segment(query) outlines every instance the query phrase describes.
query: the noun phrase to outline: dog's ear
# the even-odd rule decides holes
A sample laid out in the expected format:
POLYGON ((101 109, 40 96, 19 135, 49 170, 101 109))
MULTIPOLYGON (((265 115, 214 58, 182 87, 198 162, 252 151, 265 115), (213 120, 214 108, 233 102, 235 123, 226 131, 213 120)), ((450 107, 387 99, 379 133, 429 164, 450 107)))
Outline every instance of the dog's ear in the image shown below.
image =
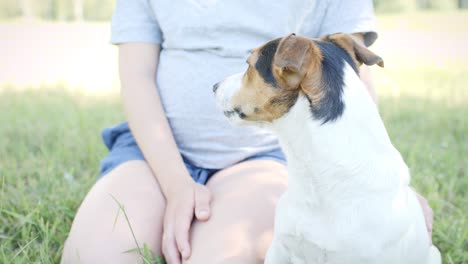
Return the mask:
POLYGON ((338 33, 330 35, 324 37, 323 40, 328 41, 334 43, 342 48, 347 51, 356 63, 358 67, 364 64, 371 66, 376 64, 381 67, 384 67, 384 62, 382 58, 378 56, 368 49, 360 44, 355 40, 353 36, 348 34, 338 33))
POLYGON ((311 48, 311 44, 307 39, 297 36, 293 33, 288 36, 283 38, 280 42, 274 57, 273 63, 275 72, 283 79, 290 88, 297 88, 297 87, 304 76, 306 71, 305 68, 305 63, 307 60, 308 53, 311 48))

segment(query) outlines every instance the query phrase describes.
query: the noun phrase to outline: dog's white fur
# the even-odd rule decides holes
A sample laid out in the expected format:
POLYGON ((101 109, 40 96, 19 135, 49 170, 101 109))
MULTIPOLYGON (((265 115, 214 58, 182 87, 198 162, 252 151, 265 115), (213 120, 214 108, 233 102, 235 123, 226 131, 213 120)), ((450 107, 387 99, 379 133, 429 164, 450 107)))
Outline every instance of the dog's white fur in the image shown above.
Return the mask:
MULTIPOLYGON (((344 71, 344 91, 342 96, 345 106, 343 115, 334 121, 323 124, 321 120, 314 120, 310 111, 309 102, 304 95, 300 95, 296 103, 285 115, 271 123, 261 123, 276 131, 287 158, 289 175, 287 190, 277 204, 273 242, 267 254, 265 264, 317 264, 321 263, 338 264, 441 264, 440 254, 436 247, 430 245, 422 210, 413 190, 409 186, 410 178, 408 168, 400 154, 391 143, 376 106, 368 94, 362 82, 350 66, 346 64, 344 71)), ((217 101, 224 110, 232 110, 229 99, 240 89, 242 73, 229 77, 221 83, 217 92, 217 101)), ((236 114, 229 118, 235 123, 254 123, 240 119, 236 114)))

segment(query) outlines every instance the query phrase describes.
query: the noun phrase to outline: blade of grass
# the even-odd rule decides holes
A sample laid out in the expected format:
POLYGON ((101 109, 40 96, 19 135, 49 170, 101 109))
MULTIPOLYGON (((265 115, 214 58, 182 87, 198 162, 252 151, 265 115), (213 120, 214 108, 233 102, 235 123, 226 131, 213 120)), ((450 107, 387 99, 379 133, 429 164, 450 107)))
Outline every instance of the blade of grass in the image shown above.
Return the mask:
POLYGON ((139 245, 132 227, 130 222, 128 218, 128 216, 123 205, 111 194, 109 194, 113 200, 117 203, 125 218, 130 230, 133 237, 135 243, 137 247, 139 255, 141 256, 143 255, 142 253, 139 245))
POLYGON ((11 263, 15 263, 13 262, 16 257, 28 247, 31 243, 35 241, 38 237, 37 236, 31 240, 19 249, 19 250, 12 258, 10 262, 11 263))

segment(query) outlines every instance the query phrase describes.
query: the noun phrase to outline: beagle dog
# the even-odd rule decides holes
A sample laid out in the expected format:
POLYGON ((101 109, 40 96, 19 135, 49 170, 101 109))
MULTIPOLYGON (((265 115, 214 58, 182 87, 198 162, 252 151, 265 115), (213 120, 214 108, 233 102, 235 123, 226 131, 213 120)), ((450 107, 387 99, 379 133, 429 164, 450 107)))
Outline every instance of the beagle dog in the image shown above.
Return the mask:
POLYGON ((385 66, 382 59, 355 41, 351 35, 339 33, 316 39, 310 39, 293 34, 273 40, 253 50, 247 61, 247 71, 228 77, 214 86, 216 100, 227 118, 234 124, 255 125, 269 128, 277 133, 288 162, 288 188, 278 202, 275 215, 274 238, 265 260, 265 264, 441 264, 439 249, 430 244, 422 209, 413 190, 409 187, 410 177, 408 168, 397 149, 392 145, 377 108, 359 77, 359 66, 363 64, 385 66))

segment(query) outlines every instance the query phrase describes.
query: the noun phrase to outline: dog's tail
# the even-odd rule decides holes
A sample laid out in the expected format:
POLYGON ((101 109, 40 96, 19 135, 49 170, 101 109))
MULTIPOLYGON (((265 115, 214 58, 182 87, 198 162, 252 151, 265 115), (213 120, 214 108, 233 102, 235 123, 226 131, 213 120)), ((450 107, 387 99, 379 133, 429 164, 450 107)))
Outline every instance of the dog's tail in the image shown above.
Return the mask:
POLYGON ((431 245, 429 254, 428 263, 429 264, 442 264, 441 255, 438 249, 438 248, 433 245, 431 245))

